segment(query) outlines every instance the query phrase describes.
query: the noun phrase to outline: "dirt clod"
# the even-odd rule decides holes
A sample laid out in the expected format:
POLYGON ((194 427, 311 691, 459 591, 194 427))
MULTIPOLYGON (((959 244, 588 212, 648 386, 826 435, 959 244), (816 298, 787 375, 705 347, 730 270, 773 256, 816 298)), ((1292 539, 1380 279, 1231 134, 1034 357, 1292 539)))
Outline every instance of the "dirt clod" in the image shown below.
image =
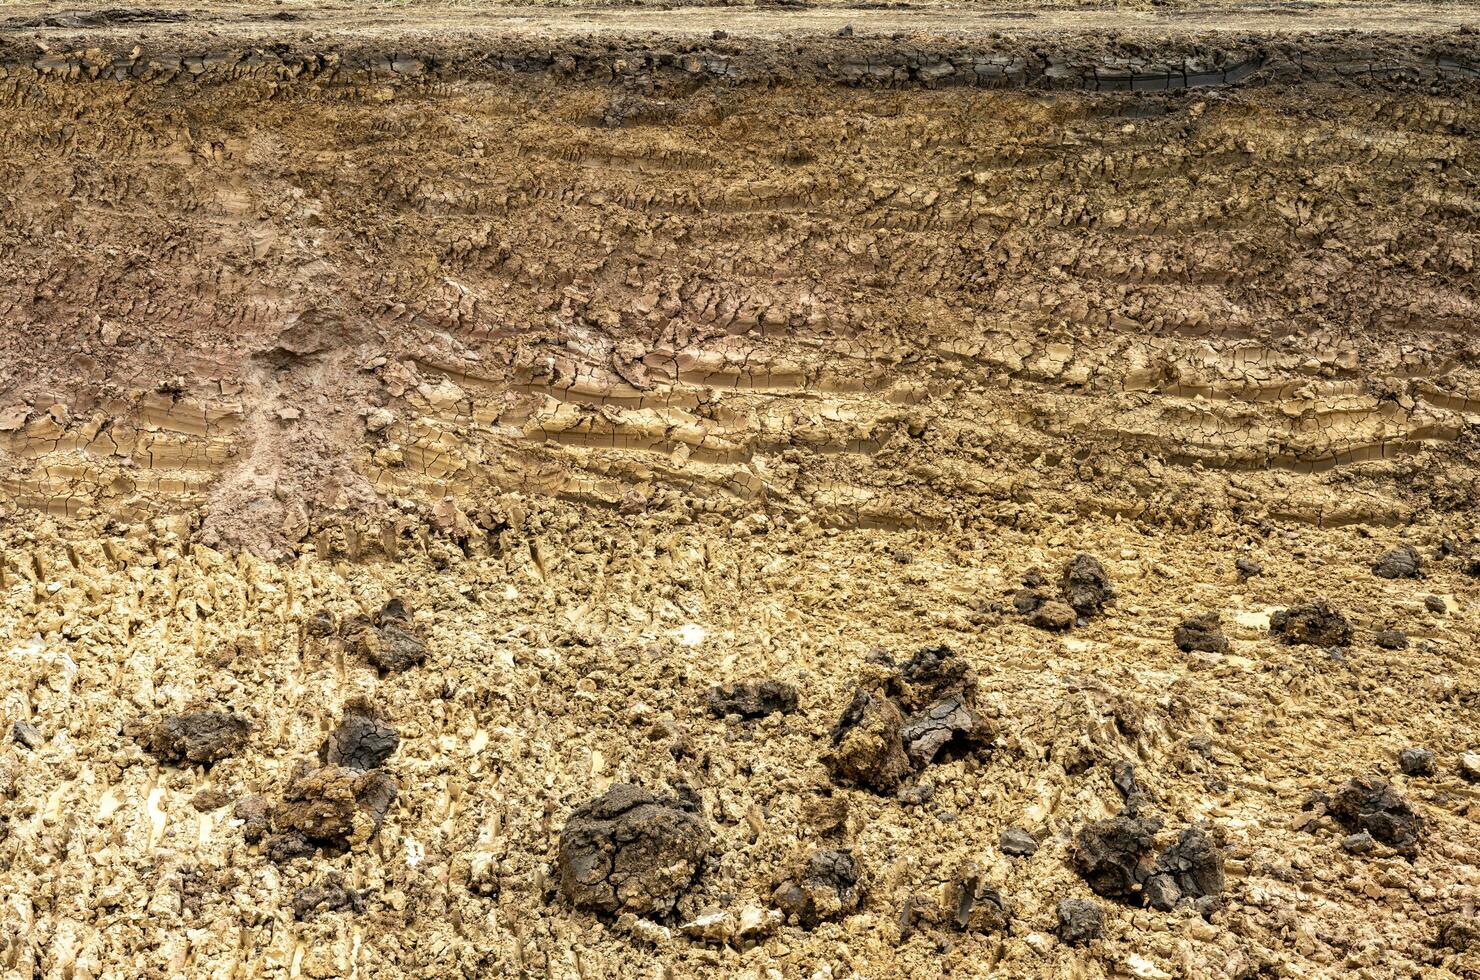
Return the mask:
POLYGON ((1061 632, 1073 628, 1078 618, 1073 608, 1066 603, 1055 600, 1047 600, 1036 606, 1029 617, 1029 624, 1037 628, 1052 632, 1061 632))
POLYGON ((140 739, 145 748, 165 762, 203 764, 215 762, 238 753, 244 745, 251 728, 251 721, 240 715, 226 711, 203 710, 180 714, 165 715, 148 728, 140 739))
POLYGON ((1326 648, 1348 646, 1352 637, 1352 628, 1344 616, 1333 608, 1325 599, 1321 598, 1311 602, 1300 604, 1275 612, 1270 618, 1270 630, 1272 635, 1289 645, 1312 645, 1326 648))
POLYGON ((1229 644, 1221 629, 1221 616, 1216 612, 1207 612, 1184 620, 1174 629, 1173 640, 1178 649, 1184 652, 1196 651, 1218 653, 1226 651, 1229 644))
POLYGON ((832 748, 823 755, 823 763, 837 781, 891 793, 913 769, 901 735, 905 719, 898 706, 891 699, 857 688, 850 703, 833 729, 832 748))
POLYGON ((309 636, 320 639, 329 637, 335 634, 337 627, 334 615, 330 610, 321 609, 308 620, 305 628, 309 636))
POLYGON ((1080 617, 1089 618, 1102 612, 1105 604, 1113 600, 1116 594, 1102 564, 1092 556, 1081 553, 1075 555, 1065 566, 1061 574, 1060 585, 1064 600, 1080 617))
POLYGON ((1467 915, 1447 915, 1440 920, 1437 931, 1436 944, 1440 948, 1462 953, 1480 950, 1480 920, 1472 913, 1467 915))
POLYGON ((328 765, 315 768, 300 764, 300 769, 284 794, 283 802, 272 810, 272 825, 279 834, 299 834, 310 843, 333 850, 358 850, 375 837, 397 796, 397 785, 390 776, 379 770, 363 772, 337 765, 328 765))
POLYGON ((788 683, 771 679, 754 680, 718 685, 708 691, 706 701, 709 712, 716 717, 735 715, 748 719, 758 718, 777 713, 789 713, 796 710, 798 703, 797 689, 788 683))
POLYGON ((772 894, 772 904, 790 919, 805 928, 813 928, 823 921, 839 919, 857 910, 862 903, 861 869, 854 855, 848 850, 820 849, 811 853, 797 874, 779 884, 772 894))
POLYGON ((1415 856, 1424 830, 1423 821, 1404 798, 1384 780, 1374 777, 1354 777, 1331 794, 1328 810, 1332 817, 1350 832, 1366 831, 1374 838, 1410 858, 1415 856))
POLYGON ((1222 855, 1200 828, 1190 828, 1183 831, 1176 840, 1158 855, 1154 873, 1146 884, 1147 902, 1154 908, 1164 911, 1170 910, 1182 899, 1195 899, 1222 894, 1226 882, 1222 855))
POLYGON ((1380 578, 1391 579, 1410 579, 1419 577, 1422 566, 1421 556, 1411 546, 1404 544, 1387 551, 1379 557, 1372 567, 1373 574, 1380 578))
POLYGON ((1102 936, 1104 928, 1104 913, 1099 904, 1090 900, 1075 898, 1061 899, 1057 906, 1058 925, 1057 934, 1061 941, 1072 946, 1084 945, 1102 936))
POLYGON ((1139 902, 1142 887, 1155 868, 1155 838, 1162 825, 1157 818, 1122 812, 1113 817, 1086 825, 1076 835, 1071 858, 1073 867, 1095 893, 1104 897, 1139 902))
POLYGON ((672 912, 680 896, 695 881, 709 852, 712 832, 692 799, 657 796, 632 784, 615 784, 600 796, 578 807, 569 818, 559 837, 558 864, 561 891, 574 906, 609 915, 628 912, 638 915, 665 916, 672 912))
POLYGON ((1435 753, 1429 750, 1418 747, 1409 747, 1401 750, 1398 756, 1399 769, 1405 774, 1411 776, 1432 776, 1436 771, 1437 765, 1435 753))
POLYGON ((964 752, 987 745, 990 737, 983 719, 973 709, 963 695, 952 695, 937 702, 907 721, 899 731, 910 761, 918 768, 928 765, 943 751, 952 750, 964 752))
POLYGON ((256 843, 264 837, 271 827, 269 800, 261 794, 250 794, 237 802, 232 811, 233 818, 242 822, 241 831, 244 839, 249 843, 256 843))
POLYGON ((317 750, 320 764, 345 767, 361 771, 379 768, 396 750, 400 741, 398 732, 388 722, 378 708, 361 696, 348 700, 343 707, 341 721, 317 750))
POLYGON ((329 873, 322 883, 301 888, 294 893, 291 903, 295 920, 304 921, 317 915, 346 910, 357 913, 364 909, 363 895, 355 889, 346 887, 342 876, 337 873, 329 873))
POLYGON ((1373 633, 1373 641, 1380 648, 1391 650, 1406 649, 1409 644, 1408 638, 1405 632, 1397 630, 1381 630, 1373 633))
POLYGON ((945 916, 951 927, 958 931, 978 933, 1002 933, 1009 929, 1012 917, 1011 907, 1000 891, 989 883, 981 869, 975 863, 967 862, 957 873, 945 890, 943 898, 945 916))

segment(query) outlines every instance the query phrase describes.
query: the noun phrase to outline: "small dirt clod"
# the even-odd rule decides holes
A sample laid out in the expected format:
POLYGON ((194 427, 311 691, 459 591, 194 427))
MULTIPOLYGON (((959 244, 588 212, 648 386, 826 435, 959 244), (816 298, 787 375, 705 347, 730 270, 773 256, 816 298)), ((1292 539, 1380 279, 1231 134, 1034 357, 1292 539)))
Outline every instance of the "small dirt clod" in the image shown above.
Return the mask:
POLYGON ((319 747, 318 757, 321 764, 345 767, 361 771, 379 768, 396 750, 400 741, 398 731, 390 726, 378 708, 361 696, 348 700, 343 707, 341 722, 319 747))
POLYGON ((1432 751, 1418 747, 1411 747, 1400 750, 1398 757, 1399 768, 1405 774, 1411 776, 1432 776, 1436 771, 1436 756, 1432 751))
POLYGON ((1184 620, 1174 629, 1173 640, 1178 649, 1184 652, 1199 652, 1219 653, 1227 651, 1229 644, 1221 629, 1221 618, 1218 612, 1207 612, 1184 620))
POLYGON ((1102 612, 1104 605, 1115 598, 1115 593, 1103 565, 1092 556, 1081 553, 1075 555, 1065 566, 1061 574, 1060 585, 1064 601, 1082 617, 1089 618, 1102 612))
POLYGON ((708 712, 717 717, 736 715, 748 719, 760 718, 777 713, 789 713, 796 710, 798 703, 798 694, 794 685, 771 679, 753 679, 736 683, 717 685, 708 691, 706 701, 708 712))
POLYGON ((861 869, 854 855, 848 850, 820 849, 811 853, 797 875, 782 882, 772 893, 772 904, 803 928, 814 928, 823 921, 839 919, 857 910, 862 903, 861 869))
POLYGON ((1058 929, 1057 934, 1061 941, 1072 946, 1081 946, 1101 937, 1104 929, 1104 913, 1099 904, 1090 900, 1075 898, 1061 899, 1057 906, 1058 929))

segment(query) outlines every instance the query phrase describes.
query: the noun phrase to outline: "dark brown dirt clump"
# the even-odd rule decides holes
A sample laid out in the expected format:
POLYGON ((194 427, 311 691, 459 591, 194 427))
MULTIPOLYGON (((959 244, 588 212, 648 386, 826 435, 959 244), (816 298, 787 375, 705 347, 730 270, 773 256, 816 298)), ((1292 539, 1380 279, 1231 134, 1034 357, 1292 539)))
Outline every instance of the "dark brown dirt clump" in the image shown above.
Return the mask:
POLYGON ((1270 633, 1287 645, 1312 645, 1322 647, 1344 647, 1350 643, 1353 635, 1352 627, 1343 615, 1331 607, 1325 599, 1321 598, 1310 602, 1293 606, 1276 612, 1270 617, 1270 633))
POLYGON ((861 867, 853 854, 848 850, 818 849, 810 854, 796 875, 782 882, 772 894, 772 903, 792 921, 804 928, 814 928, 823 921, 839 919, 857 910, 860 906, 863 896, 861 867))
POLYGON ((242 716, 228 711, 203 710, 180 714, 166 715, 149 727, 140 739, 144 747, 165 762, 203 764, 215 762, 238 753, 244 745, 251 728, 250 720, 242 716))
POLYGON ((682 893, 695 881, 709 853, 712 831, 692 799, 657 796, 632 784, 617 784, 573 812, 559 836, 558 865, 561 891, 574 906, 609 915, 624 912, 660 917, 670 914, 682 893))

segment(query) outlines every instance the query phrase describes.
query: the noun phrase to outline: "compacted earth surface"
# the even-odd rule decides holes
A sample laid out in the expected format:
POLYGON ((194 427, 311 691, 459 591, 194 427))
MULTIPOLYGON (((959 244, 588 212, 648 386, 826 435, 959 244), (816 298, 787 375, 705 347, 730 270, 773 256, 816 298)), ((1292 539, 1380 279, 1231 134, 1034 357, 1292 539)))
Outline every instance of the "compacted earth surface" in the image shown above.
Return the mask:
POLYGON ((0 974, 7 978, 311 978, 1480 977, 1480 6, 1458 3, 1206 3, 310 4, 161 2, 157 5, 0 3, 0 974))

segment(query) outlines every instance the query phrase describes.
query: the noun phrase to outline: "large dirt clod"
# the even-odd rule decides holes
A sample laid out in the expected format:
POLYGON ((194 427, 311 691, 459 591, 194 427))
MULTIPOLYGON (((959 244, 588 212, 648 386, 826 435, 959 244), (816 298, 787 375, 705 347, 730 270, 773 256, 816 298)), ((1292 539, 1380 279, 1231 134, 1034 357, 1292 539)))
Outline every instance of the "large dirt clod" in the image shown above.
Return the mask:
POLYGON ((1423 820, 1403 797, 1386 781, 1375 777, 1354 777, 1331 794, 1327 812, 1350 832, 1366 831, 1374 838, 1410 858, 1415 856, 1424 831, 1423 820))
POLYGON ((1354 632, 1347 619, 1324 599, 1318 599, 1311 602, 1297 605, 1275 612, 1270 619, 1270 633, 1288 645, 1312 645, 1322 647, 1346 647, 1351 641, 1354 632))
POLYGON ((1139 903, 1142 888, 1155 869, 1156 834, 1161 830, 1161 822, 1156 818, 1123 811, 1113 817, 1087 825, 1076 834, 1071 858, 1073 867, 1095 893, 1105 897, 1139 903))
POLYGON ((887 793, 893 792, 913 768, 901 734, 905 719, 899 708, 891 699, 857 688, 850 703, 833 729, 832 746, 821 758, 835 780, 887 793))
POLYGON ((610 916, 626 912, 644 916, 670 915, 683 892, 690 887, 701 871, 710 849, 712 831, 693 801, 670 797, 660 797, 631 784, 615 784, 600 796, 574 810, 559 837, 558 866, 561 891, 574 906, 610 916))

